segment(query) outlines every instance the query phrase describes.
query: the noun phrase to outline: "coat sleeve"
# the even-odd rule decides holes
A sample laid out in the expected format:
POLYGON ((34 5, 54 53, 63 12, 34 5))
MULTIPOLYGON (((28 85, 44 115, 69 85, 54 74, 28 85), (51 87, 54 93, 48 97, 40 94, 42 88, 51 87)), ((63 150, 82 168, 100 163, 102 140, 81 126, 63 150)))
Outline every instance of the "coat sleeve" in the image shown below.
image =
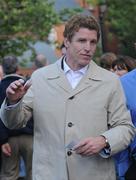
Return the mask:
POLYGON ((15 129, 22 128, 26 126, 28 120, 32 117, 33 101, 33 95, 32 86, 31 86, 25 96, 15 105, 11 106, 7 106, 6 98, 4 101, 1 107, 0 116, 5 126, 9 128, 10 129, 15 129))
POLYGON ((123 91, 120 81, 117 79, 115 79, 115 81, 112 93, 110 97, 108 108, 108 122, 109 130, 101 134, 107 138, 110 145, 111 151, 111 155, 116 153, 124 149, 129 145, 133 138, 136 132, 131 120, 130 112, 127 110, 125 97, 123 91))

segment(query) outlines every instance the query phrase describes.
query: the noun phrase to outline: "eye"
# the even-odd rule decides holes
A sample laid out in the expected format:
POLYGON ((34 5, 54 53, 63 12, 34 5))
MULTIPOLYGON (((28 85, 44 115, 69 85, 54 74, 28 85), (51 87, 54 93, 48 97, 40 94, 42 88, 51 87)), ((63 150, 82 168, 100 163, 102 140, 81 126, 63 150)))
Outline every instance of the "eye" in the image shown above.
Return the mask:
POLYGON ((85 43, 86 41, 86 39, 79 39, 78 41, 81 43, 85 43))
POLYGON ((97 43, 97 41, 95 40, 93 40, 89 43, 92 45, 96 45, 97 43))

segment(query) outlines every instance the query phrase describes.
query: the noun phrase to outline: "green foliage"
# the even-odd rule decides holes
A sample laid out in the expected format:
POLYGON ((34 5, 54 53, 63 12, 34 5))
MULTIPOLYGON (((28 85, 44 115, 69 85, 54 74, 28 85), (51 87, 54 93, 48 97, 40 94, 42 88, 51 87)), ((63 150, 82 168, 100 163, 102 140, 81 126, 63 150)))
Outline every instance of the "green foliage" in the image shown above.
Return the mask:
POLYGON ((95 6, 96 5, 98 5, 98 0, 86 0, 87 3, 95 6))
POLYGON ((49 3, 48 0, 9 0, 3 0, 5 1, 1 1, 0 6, 0 55, 0 59, 4 56, 11 53, 17 55, 21 55, 23 51, 29 48, 29 45, 31 41, 33 42, 40 39, 45 40, 53 25, 59 22, 59 17, 56 13, 53 8, 53 3, 49 3))
POLYGON ((111 29, 114 34, 116 34, 119 39, 121 43, 120 46, 122 53, 135 57, 136 57, 136 53, 134 49, 134 44, 136 41, 135 35, 136 25, 136 20, 135 16, 136 12, 136 1, 134 0, 119 0, 121 1, 115 0, 108 0, 107 2, 108 6, 108 10, 107 19, 110 23, 111 25, 111 29))
POLYGON ((59 15, 61 20, 64 21, 65 21, 71 17, 72 16, 78 13, 84 12, 83 11, 83 9, 81 8, 70 9, 64 8, 64 9, 60 11, 59 15))
POLYGON ((107 5, 107 12, 105 22, 110 28, 110 32, 111 30, 110 37, 111 39, 111 32, 112 33, 116 35, 120 41, 120 45, 119 45, 121 53, 132 56, 132 57, 136 57, 136 52, 134 48, 134 44, 136 41, 136 37, 135 33, 136 27, 136 20, 135 16, 136 12, 136 1, 134 0, 87 0, 87 2, 93 5, 100 5, 104 3, 108 4, 107 5))
POLYGON ((88 3, 95 6, 96 5, 98 5, 106 3, 106 0, 86 0, 87 2, 88 3))

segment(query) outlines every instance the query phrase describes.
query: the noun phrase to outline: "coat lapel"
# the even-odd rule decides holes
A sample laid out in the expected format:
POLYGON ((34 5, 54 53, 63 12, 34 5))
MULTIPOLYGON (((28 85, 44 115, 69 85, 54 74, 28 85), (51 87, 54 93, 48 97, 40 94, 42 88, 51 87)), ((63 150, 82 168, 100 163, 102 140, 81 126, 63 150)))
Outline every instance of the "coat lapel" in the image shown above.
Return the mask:
POLYGON ((99 73, 99 67, 92 61, 90 62, 89 67, 87 72, 81 80, 75 89, 73 90, 64 73, 62 69, 61 68, 61 62, 62 58, 56 62, 56 63, 52 65, 53 67, 49 73, 47 78, 50 83, 55 87, 56 87, 56 84, 65 91, 71 94, 69 95, 75 95, 83 91, 87 88, 96 84, 96 82, 101 81, 102 79, 101 75, 99 73))
POLYGON ((83 77, 75 89, 73 90, 72 95, 72 96, 77 94, 92 86, 92 87, 94 86, 99 82, 101 82, 102 78, 100 74, 99 73, 99 69, 100 67, 96 65, 92 60, 89 65, 88 71, 87 72, 83 77))
POLYGON ((62 59, 63 58, 59 59, 56 63, 52 65, 53 67, 49 73, 47 78, 49 82, 50 83, 54 86, 56 87, 56 84, 65 91, 69 93, 70 91, 71 93, 72 88, 65 75, 63 70, 61 68, 61 63, 62 59))

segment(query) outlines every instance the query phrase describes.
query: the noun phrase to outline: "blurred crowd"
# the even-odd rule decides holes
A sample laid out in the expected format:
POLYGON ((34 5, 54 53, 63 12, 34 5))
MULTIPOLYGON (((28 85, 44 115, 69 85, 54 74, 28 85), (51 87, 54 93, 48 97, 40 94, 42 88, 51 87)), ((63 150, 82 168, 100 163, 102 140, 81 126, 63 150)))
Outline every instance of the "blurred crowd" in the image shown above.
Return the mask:
MULTIPOLYGON (((31 118, 28 122, 25 127, 11 130, 6 127, 0 119, 0 179, 3 180, 19 180, 23 179, 28 180, 32 180, 32 165, 33 143, 33 118, 31 118)), ((19 63, 17 57, 13 55, 8 55, 10 56, 6 56, 2 59, 1 70, 0 93, 0 107, 6 96, 6 89, 9 85, 11 83, 19 79, 22 79, 26 81, 31 77, 25 76, 27 77, 18 74, 19 67, 19 63)), ((35 59, 32 68, 34 71, 47 65, 47 61, 46 57, 42 54, 38 54, 35 59)))

